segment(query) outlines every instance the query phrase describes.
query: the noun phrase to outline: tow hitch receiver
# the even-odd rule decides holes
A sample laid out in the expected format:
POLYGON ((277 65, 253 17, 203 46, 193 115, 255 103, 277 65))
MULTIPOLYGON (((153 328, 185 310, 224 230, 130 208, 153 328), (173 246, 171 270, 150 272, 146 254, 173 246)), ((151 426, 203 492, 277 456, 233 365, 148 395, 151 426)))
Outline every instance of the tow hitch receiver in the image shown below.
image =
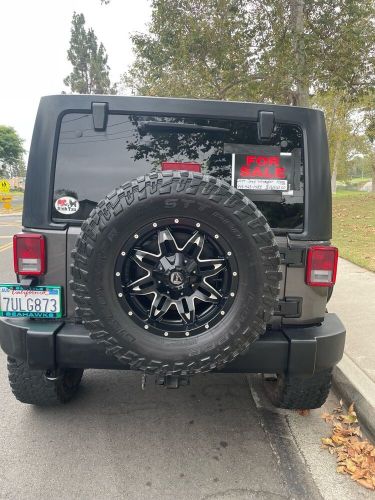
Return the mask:
POLYGON ((162 376, 157 376, 155 382, 158 385, 162 385, 169 389, 178 389, 181 385, 186 386, 186 385, 190 385, 190 377, 185 375, 160 375, 162 376))

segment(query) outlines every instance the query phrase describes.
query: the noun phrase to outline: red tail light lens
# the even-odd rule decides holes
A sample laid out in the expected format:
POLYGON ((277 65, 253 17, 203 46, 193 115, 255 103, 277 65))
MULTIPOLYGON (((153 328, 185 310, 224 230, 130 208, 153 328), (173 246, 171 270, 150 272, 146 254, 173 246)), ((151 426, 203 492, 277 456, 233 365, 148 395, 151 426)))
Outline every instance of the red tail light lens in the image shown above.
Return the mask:
POLYGON ((334 285, 336 281, 337 264, 338 256, 338 250, 336 247, 326 246, 313 246, 308 249, 307 257, 306 276, 306 283, 311 286, 322 286, 329 287, 334 285))
POLYGON ((13 236, 14 267, 15 273, 21 275, 41 275, 45 273, 45 238, 43 235, 30 233, 20 233, 13 236))
POLYGON ((162 171, 167 170, 186 170, 196 172, 201 172, 201 165, 197 163, 191 162, 162 162, 162 171))

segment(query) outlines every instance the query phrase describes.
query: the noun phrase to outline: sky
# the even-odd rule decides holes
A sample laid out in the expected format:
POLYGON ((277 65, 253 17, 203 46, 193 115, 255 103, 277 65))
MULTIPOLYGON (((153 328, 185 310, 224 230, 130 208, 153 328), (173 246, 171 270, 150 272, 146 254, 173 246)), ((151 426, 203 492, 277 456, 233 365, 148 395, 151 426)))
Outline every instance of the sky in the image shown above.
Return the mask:
POLYGON ((111 68, 111 81, 118 81, 133 59, 132 48, 129 35, 137 31, 145 31, 150 17, 150 0, 111 0, 110 5, 101 5, 100 0, 0 0, 0 124, 14 127, 19 134, 25 141, 25 149, 29 149, 35 117, 40 97, 44 95, 57 94, 64 90, 63 79, 69 74, 71 67, 67 59, 67 50, 69 46, 72 12, 84 13, 86 20, 86 26, 94 29, 99 41, 103 42, 109 56, 108 63, 111 68))

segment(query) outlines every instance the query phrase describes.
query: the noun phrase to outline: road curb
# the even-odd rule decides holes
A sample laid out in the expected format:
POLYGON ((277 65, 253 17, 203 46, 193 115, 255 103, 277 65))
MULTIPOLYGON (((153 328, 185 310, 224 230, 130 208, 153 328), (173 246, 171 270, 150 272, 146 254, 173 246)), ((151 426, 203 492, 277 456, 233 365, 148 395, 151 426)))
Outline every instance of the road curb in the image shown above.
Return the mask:
POLYGON ((333 372, 333 386, 344 401, 349 404, 353 402, 361 425, 371 438, 375 441, 375 384, 351 359, 346 353, 333 372))

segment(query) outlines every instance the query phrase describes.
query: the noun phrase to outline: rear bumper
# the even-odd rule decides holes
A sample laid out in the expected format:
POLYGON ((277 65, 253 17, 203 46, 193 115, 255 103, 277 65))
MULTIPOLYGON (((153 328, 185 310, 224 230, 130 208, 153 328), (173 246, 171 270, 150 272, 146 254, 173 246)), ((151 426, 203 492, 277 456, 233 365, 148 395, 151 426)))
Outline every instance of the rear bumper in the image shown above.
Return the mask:
MULTIPOLYGON (((235 373, 277 373, 288 372, 292 374, 311 374, 334 366, 339 362, 343 354, 346 330, 336 314, 326 314, 324 322, 320 326, 302 327, 284 327, 279 330, 271 330, 255 342, 247 352, 239 356, 235 360, 220 371, 235 373)), ((83 326, 61 322, 45 322, 22 319, 14 319, 0 318, 0 346, 8 356, 27 362, 30 368, 48 370, 60 368, 130 369, 125 365, 121 364, 114 358, 106 355, 102 347, 90 339, 89 333, 83 326)))

